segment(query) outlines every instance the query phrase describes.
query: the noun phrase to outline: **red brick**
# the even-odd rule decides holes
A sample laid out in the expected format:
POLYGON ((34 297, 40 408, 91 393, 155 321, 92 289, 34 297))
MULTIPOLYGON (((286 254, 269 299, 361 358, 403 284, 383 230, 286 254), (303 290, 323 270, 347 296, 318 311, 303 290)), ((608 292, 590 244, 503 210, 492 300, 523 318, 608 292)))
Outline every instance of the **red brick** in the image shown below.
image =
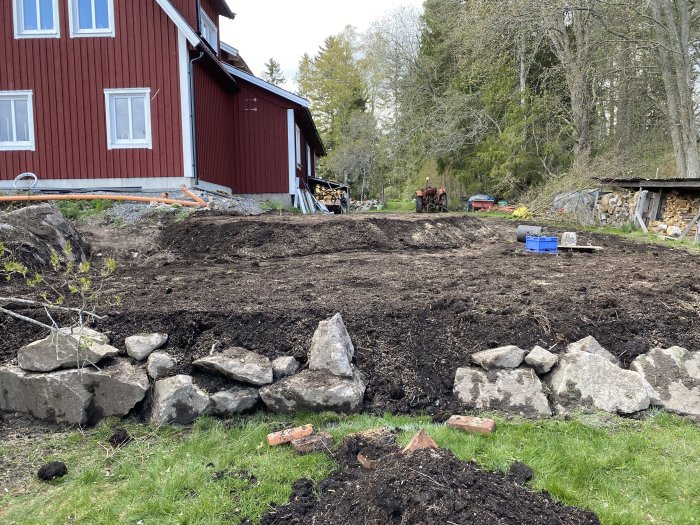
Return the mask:
POLYGON ((447 426, 454 428, 460 429, 466 432, 473 433, 478 433, 488 435, 492 434, 495 428, 495 420, 468 416, 452 415, 447 422, 447 426))
POLYGON ((328 433, 321 433, 315 434, 293 440, 291 443, 293 449, 300 454, 307 454, 313 452, 327 450, 333 445, 333 437, 328 433))
POLYGON ((313 425, 304 425, 304 426, 288 429, 281 431, 268 434, 267 439, 269 446, 276 446, 292 442, 294 440, 302 438, 313 434, 313 425))
POLYGON ((368 470, 374 470, 377 468, 378 460, 369 459, 361 453, 357 454, 357 459, 360 464, 363 467, 368 470))
POLYGON ((417 450, 428 449, 436 449, 440 448, 438 444, 422 429, 417 433, 416 433, 409 443, 404 449, 402 454, 407 454, 413 452, 417 450))

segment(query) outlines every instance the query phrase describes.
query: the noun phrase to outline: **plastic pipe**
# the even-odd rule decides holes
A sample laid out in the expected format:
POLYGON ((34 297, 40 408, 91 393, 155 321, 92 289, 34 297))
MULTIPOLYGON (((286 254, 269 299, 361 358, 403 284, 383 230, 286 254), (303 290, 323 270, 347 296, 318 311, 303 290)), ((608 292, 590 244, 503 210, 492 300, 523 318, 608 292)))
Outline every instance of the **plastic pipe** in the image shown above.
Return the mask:
POLYGON ((149 203, 153 202, 167 204, 175 204, 190 207, 206 207, 206 203, 201 199, 197 202, 157 197, 147 197, 120 195, 101 195, 79 194, 71 194, 67 195, 45 195, 4 196, 0 197, 0 202, 54 201, 73 200, 107 200, 137 202, 145 202, 149 203))
POLYGON ((204 207, 208 204, 202 199, 191 191, 185 186, 183 186, 185 185, 181 186, 181 190, 183 193, 191 198, 202 206, 204 207))

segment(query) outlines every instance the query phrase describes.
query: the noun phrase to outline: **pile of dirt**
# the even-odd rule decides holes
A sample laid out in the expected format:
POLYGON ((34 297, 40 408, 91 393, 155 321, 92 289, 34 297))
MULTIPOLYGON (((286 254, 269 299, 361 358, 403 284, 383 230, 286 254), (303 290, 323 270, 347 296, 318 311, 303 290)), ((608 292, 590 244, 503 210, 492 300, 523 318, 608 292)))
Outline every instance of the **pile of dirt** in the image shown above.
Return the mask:
MULTIPOLYGON (((463 462, 446 450, 420 450, 406 456, 401 455, 398 447, 388 450, 385 442, 377 447, 368 442, 360 451, 368 456, 381 451, 385 454, 376 461, 376 468, 368 470, 354 461, 345 462, 337 474, 315 485, 310 480, 302 480, 296 483, 289 503, 275 509, 262 520, 263 525, 288 525, 306 523, 318 525, 396 524, 407 525, 430 524, 477 525, 599 525, 600 521, 592 512, 562 505, 554 501, 545 493, 534 492, 509 480, 501 474, 486 472, 473 463, 463 462)), ((345 458, 352 457, 357 449, 357 439, 351 439, 339 453, 345 458)))
POLYGON ((161 243, 165 248, 190 260, 205 260, 213 262, 225 262, 237 258, 252 258, 263 259, 326 254, 362 250, 381 252, 410 249, 417 250, 433 250, 461 248, 472 244, 486 235, 489 231, 479 219, 467 216, 419 217, 352 216, 340 220, 329 216, 301 217, 288 215, 233 219, 229 216, 207 214, 194 216, 182 223, 169 228, 163 232, 161 243))

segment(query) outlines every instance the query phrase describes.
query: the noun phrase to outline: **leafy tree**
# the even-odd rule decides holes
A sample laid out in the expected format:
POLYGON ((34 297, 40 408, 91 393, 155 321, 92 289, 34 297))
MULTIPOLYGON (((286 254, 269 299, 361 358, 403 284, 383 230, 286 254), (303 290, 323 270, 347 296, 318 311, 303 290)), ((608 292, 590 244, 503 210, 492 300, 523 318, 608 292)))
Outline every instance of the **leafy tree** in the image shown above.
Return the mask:
POLYGON ((264 64, 265 68, 261 75, 261 79, 269 83, 274 85, 279 86, 283 85, 287 80, 283 73, 280 63, 273 58, 271 58, 264 64))

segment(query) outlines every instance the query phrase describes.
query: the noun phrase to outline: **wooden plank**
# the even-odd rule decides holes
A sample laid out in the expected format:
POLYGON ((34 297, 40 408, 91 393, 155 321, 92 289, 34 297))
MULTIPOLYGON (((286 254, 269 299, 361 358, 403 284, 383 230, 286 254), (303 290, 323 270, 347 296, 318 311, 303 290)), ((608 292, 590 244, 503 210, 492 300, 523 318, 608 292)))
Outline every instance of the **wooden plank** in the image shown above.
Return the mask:
POLYGON ((647 227, 642 216, 642 211, 644 208, 648 191, 640 189, 640 195, 635 212, 635 217, 640 226, 645 233, 649 233, 647 227))
POLYGON ((559 246, 558 249, 560 251, 583 252, 599 252, 604 250, 604 248, 600 246, 586 246, 579 245, 575 246, 559 246))
MULTIPOLYGON (((694 225, 699 219, 700 221, 700 210, 698 213, 692 220, 688 225, 681 235, 679 239, 684 240, 686 236, 687 236, 694 225)), ((700 232, 700 227, 699 230, 700 232)))

